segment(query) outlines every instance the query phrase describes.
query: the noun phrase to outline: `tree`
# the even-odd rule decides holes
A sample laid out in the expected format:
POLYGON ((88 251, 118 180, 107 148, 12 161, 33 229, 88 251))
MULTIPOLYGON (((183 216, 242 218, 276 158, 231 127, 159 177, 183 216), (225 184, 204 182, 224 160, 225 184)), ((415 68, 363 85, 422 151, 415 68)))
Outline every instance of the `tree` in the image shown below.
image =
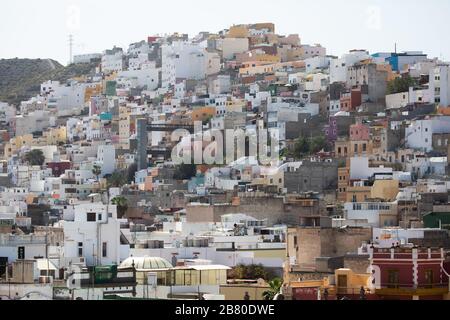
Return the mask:
POLYGON ((128 199, 122 196, 118 196, 114 198, 113 198, 111 202, 112 204, 117 206, 117 211, 118 217, 119 219, 123 217, 125 214, 128 208, 128 199))
POLYGON ((390 94, 394 94, 404 92, 408 92, 410 87, 416 85, 416 82, 412 77, 408 76, 407 77, 403 77, 395 78, 395 79, 388 82, 387 87, 387 93, 390 94))
POLYGON ((108 183, 109 187, 118 188, 119 188, 126 184, 127 183, 127 179, 124 174, 118 171, 115 171, 108 179, 108 183))
POLYGON ((310 143, 310 150, 313 154, 321 151, 327 148, 327 141, 325 137, 321 136, 317 136, 312 139, 310 143))
POLYGON ((294 156, 299 159, 303 158, 303 157, 311 155, 321 151, 322 150, 327 149, 328 145, 326 138, 323 136, 315 136, 317 137, 309 138, 301 137, 296 140, 294 147, 294 156))
POLYGON ((263 298, 266 300, 274 300, 275 296, 280 293, 283 283, 283 282, 280 278, 276 278, 268 282, 270 289, 268 290, 263 292, 263 298))
POLYGON ((102 168, 98 165, 94 165, 92 171, 92 172, 96 177, 97 181, 99 180, 99 176, 100 176, 102 172, 102 168))
POLYGON ((239 264, 230 270, 228 277, 232 279, 237 279, 241 280, 243 279, 248 280, 263 279, 267 281, 274 275, 265 269, 262 265, 247 265, 239 264))
POLYGON ((27 153, 24 158, 26 162, 33 166, 41 166, 43 165, 45 161, 45 157, 42 151, 43 150, 36 149, 27 153))
POLYGON ((308 154, 309 154, 309 145, 308 140, 304 137, 299 137, 295 143, 294 150, 294 152, 296 157, 300 158, 308 154))

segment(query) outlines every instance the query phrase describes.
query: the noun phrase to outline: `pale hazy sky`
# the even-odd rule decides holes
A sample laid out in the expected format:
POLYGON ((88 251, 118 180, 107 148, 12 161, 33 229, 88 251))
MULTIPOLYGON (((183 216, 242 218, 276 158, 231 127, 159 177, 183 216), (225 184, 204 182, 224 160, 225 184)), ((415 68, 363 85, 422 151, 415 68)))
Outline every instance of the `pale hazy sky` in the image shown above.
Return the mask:
POLYGON ((68 35, 73 34, 75 39, 74 54, 100 52, 115 45, 127 48, 129 43, 139 41, 150 35, 177 32, 183 32, 193 36, 202 31, 217 32, 234 24, 264 22, 275 22, 277 34, 299 33, 303 43, 319 43, 327 48, 329 54, 340 55, 351 49, 366 49, 372 52, 394 50, 394 43, 398 42, 398 51, 423 51, 434 57, 450 60, 450 1, 445 0, 252 0, 103 0, 14 0, 0 2, 0 58, 53 58, 66 65, 69 59, 68 35))

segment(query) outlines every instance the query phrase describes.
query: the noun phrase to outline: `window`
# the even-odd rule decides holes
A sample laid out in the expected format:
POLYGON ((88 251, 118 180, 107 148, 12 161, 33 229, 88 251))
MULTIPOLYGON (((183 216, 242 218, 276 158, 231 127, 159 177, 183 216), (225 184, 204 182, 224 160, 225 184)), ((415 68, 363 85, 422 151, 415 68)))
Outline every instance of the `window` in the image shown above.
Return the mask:
POLYGON ((83 248, 81 247, 79 248, 78 249, 78 257, 82 257, 83 255, 83 248))
POLYGON ((398 288, 399 286, 399 271, 397 270, 389 270, 388 273, 388 288, 398 288))
POLYGON ((433 270, 426 270, 425 273, 425 284, 426 288, 432 288, 433 286, 434 281, 434 277, 433 270))
POLYGON ((19 248, 18 246, 18 260, 24 260, 25 258, 25 248, 24 246, 20 246, 19 248))
POLYGON ((89 212, 88 214, 87 212, 87 221, 90 222, 95 222, 96 220, 96 213, 89 212))
POLYGON ((102 245, 102 257, 107 257, 107 242, 103 242, 102 245))

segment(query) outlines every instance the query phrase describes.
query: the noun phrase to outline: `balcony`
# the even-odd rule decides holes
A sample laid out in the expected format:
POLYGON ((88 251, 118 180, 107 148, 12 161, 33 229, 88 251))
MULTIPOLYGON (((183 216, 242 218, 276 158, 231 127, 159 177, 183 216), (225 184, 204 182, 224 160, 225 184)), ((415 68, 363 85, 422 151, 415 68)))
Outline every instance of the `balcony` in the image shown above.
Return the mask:
POLYGON ((382 284, 380 289, 376 289, 375 291, 377 295, 386 296, 432 296, 443 295, 449 293, 449 287, 448 283, 438 283, 434 284, 420 285, 416 287, 410 284, 399 284, 385 283, 387 284, 382 284))

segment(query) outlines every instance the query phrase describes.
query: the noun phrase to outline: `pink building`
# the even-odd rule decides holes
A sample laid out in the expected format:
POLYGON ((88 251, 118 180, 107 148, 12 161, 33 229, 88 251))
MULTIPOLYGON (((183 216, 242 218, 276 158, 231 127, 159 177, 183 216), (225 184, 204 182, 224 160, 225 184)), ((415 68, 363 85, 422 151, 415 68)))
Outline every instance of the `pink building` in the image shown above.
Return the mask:
POLYGON ((351 126, 350 127, 350 140, 353 141, 368 141, 370 137, 370 131, 369 127, 361 123, 358 123, 351 126))

